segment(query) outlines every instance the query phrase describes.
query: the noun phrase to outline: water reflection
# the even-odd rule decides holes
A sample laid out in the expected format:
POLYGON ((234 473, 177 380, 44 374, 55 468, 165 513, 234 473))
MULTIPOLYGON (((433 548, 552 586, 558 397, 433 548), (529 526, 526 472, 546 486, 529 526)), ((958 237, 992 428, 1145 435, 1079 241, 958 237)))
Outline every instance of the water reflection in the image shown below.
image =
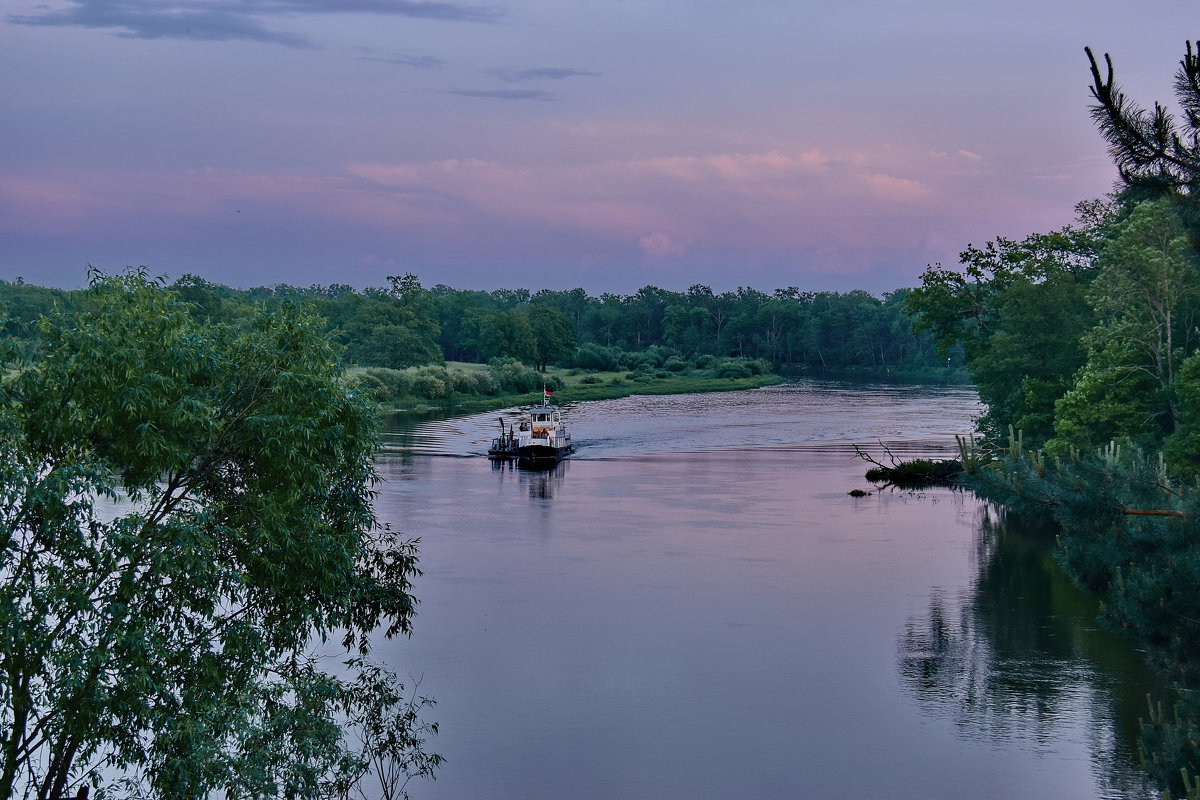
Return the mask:
POLYGON ((1050 536, 1001 518, 970 494, 881 492, 853 500, 846 492, 865 483, 851 444, 881 441, 898 453, 943 454, 979 407, 969 392, 822 386, 810 382, 721 396, 633 398, 571 407, 579 456, 537 473, 487 461, 486 446, 498 425, 496 413, 394 427, 380 463, 379 518, 421 539, 420 615, 413 640, 380 644, 377 656, 403 673, 423 676, 422 691, 438 698, 438 750, 449 758, 437 781, 418 788, 427 800, 612 800, 841 797, 1095 800, 1141 800, 1148 795, 1133 771, 1132 742, 1145 691, 1137 654, 1095 626, 1095 604, 1071 588, 1052 561, 1050 536))
POLYGON ((898 643, 898 666, 903 685, 923 706, 925 712, 949 718, 964 738, 1026 742, 1043 755, 1057 753, 1063 736, 1085 736, 1107 797, 1145 796, 1149 788, 1136 766, 1138 717, 1144 713, 1146 688, 1152 679, 1137 654, 1097 624, 1098 601, 1073 587, 1054 561, 1047 543, 1055 533, 1047 527, 983 504, 980 509, 976 549, 977 573, 969 588, 953 596, 935 589, 923 616, 908 619, 898 643))
POLYGON ((556 495, 568 467, 569 461, 563 461, 553 464, 540 464, 528 465, 516 460, 491 460, 492 472, 501 477, 502 481, 514 480, 527 491, 530 500, 552 500, 556 495))

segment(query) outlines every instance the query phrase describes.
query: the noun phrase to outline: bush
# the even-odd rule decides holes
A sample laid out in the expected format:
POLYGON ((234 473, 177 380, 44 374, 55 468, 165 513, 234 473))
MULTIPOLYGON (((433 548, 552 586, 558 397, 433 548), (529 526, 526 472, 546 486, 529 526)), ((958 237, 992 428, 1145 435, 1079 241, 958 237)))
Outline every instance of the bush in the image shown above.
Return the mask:
POLYGON ((623 362, 624 353, 617 348, 607 347, 595 344, 585 344, 577 349, 574 355, 570 360, 570 366, 586 369, 591 369, 603 371, 613 371, 619 368, 623 362))
POLYGON ((405 371, 379 367, 362 369, 358 374, 360 380, 369 381, 372 387, 380 387, 387 395, 393 397, 411 393, 412 381, 410 375, 405 371))
POLYGON ((687 369, 688 363, 679 356, 671 356, 664 362, 663 366, 668 370, 672 372, 681 372, 687 369))
POLYGON ((490 360, 488 374, 497 389, 494 393, 526 394, 539 391, 544 387, 552 391, 562 389, 565 385, 562 379, 556 375, 549 375, 541 373, 512 358, 503 357, 490 360))
POLYGON ((681 358, 681 353, 677 350, 668 346, 658 345, 651 345, 643 350, 638 354, 642 361, 650 364, 655 367, 662 367, 669 358, 681 358))
POLYGON ((594 375, 587 375, 580 380, 580 384, 591 385, 600 384, 604 381, 600 376, 594 375))
POLYGON ((454 392, 464 394, 478 394, 478 386, 472 375, 474 374, 456 370, 448 373, 450 384, 453 388, 454 392))
POLYGON ((419 369, 413 377, 412 384, 413 393, 421 397, 432 400, 443 398, 447 393, 447 373, 443 370, 430 367, 424 367, 419 369))
POLYGON ((534 370, 530 369, 517 359, 509 357, 502 357, 489 360, 489 373, 501 392, 514 393, 530 393, 541 385, 541 375, 534 370))
POLYGON ((470 374, 475 385, 474 393, 482 395, 494 395, 499 393, 500 388, 490 372, 478 371, 470 374))
POLYGON ((376 401, 381 401, 393 394, 383 382, 377 378, 367 374, 361 373, 349 375, 348 380, 350 384, 376 401))
POLYGON ((746 359, 740 359, 726 358, 720 360, 712 365, 710 370, 713 377, 721 379, 733 379, 748 378, 753 374, 748 364, 746 359))

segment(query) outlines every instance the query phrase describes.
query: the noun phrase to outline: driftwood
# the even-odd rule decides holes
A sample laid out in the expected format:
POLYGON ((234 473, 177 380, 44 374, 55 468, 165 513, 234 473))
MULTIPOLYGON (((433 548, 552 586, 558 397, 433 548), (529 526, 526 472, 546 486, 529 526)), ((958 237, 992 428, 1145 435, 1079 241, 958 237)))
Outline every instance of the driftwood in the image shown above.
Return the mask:
POLYGON ((953 459, 945 460, 916 459, 905 461, 899 458, 885 445, 880 440, 879 445, 887 456, 891 464, 884 464, 855 444, 855 453, 862 460, 874 466, 866 471, 865 478, 874 483, 883 483, 885 488, 889 486, 906 489, 956 485, 963 470, 962 462, 953 459))

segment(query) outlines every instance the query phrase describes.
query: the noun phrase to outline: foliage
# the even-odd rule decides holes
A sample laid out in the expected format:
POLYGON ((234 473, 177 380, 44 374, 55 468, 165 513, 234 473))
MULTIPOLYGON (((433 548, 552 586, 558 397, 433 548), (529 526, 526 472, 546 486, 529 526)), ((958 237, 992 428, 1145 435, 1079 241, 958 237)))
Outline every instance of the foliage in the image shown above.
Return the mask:
POLYGON ((1191 231, 1193 247, 1199 243, 1195 236, 1200 224, 1200 207, 1197 202, 1200 188, 1200 49, 1194 50, 1189 40, 1174 81, 1175 96, 1183 113, 1183 122, 1178 124, 1165 106, 1156 102, 1152 112, 1129 100, 1116 82, 1111 56, 1104 54, 1107 71, 1103 76, 1091 48, 1084 48, 1089 60, 1093 84, 1090 91, 1098 103, 1091 108, 1092 117, 1109 147, 1109 153, 1123 180, 1152 197, 1167 193, 1178 206, 1186 226, 1191 231))
POLYGON ((1200 284, 1179 217, 1167 199, 1137 204, 1124 219, 1112 226, 1109 242, 1100 261, 1100 272, 1087 294, 1097 318, 1097 325, 1080 338, 1088 348, 1088 359, 1077 379, 1077 385, 1058 403, 1058 434, 1076 443, 1103 442, 1115 436, 1149 436, 1156 443, 1182 423, 1175 385, 1179 360, 1194 348, 1194 333, 1200 284))
POLYGON ((0 673, 1 797, 55 797, 76 783, 122 778, 113 791, 160 797, 252 797, 315 796, 347 790, 372 757, 390 759, 412 772, 428 773, 441 759, 424 751, 423 729, 409 704, 382 692, 382 677, 352 660, 345 678, 323 672, 312 648, 336 633, 344 650, 366 656, 373 632, 408 633, 414 611, 411 580, 417 573, 415 544, 378 527, 370 506, 377 421, 369 398, 348 390, 321 321, 305 307, 282 303, 274 312, 259 311, 240 324, 198 322, 192 309, 141 270, 118 277, 95 275, 76 312, 42 318, 46 349, 36 366, 0 383, 0 673), (347 733, 378 719, 409 734, 361 748, 347 733))
POLYGON ((998 238, 981 248, 970 246, 960 255, 961 271, 933 265, 922 276, 922 287, 907 294, 905 308, 917 316, 916 329, 930 331, 941 349, 963 346, 968 369, 987 410, 979 425, 985 434, 997 438, 1008 424, 1017 424, 1033 439, 1044 441, 1053 435, 1055 401, 1070 387, 1073 375, 1086 359, 1081 337, 1093 325, 1093 312, 1087 301, 1087 288, 1097 273, 1096 263, 1113 208, 1095 203, 1077 205, 1078 224, 1050 234, 1033 234, 1020 241, 998 238))
MULTIPOLYGON (((326 329, 345 344, 344 361, 351 365, 396 369, 440 364, 445 360, 485 363, 494 358, 515 358, 543 372, 552 364, 602 370, 634 370, 645 360, 660 368, 673 355, 683 362, 704 356, 762 359, 781 371, 866 372, 874 374, 922 373, 932 377, 962 379, 947 368, 946 355, 937 356, 931 335, 913 330, 904 306, 907 289, 877 297, 864 291, 812 293, 791 286, 768 293, 745 287, 720 294, 701 284, 679 293, 648 285, 632 295, 589 295, 581 288, 566 291, 507 289, 491 291, 459 290, 440 284, 426 290, 414 274, 388 277, 389 286, 358 291, 343 284, 302 288, 285 285, 235 290, 186 274, 171 286, 191 307, 191 313, 204 322, 236 322, 251 317, 261 307, 272 309, 288 302, 310 302, 326 321, 326 329)), ((6 295, 6 287, 0 284, 0 302, 6 295)), ((954 366, 962 366, 956 350, 954 366)))
POLYGON ((1200 537, 1200 493, 1193 485, 1173 480, 1162 457, 1150 457, 1138 448, 1113 444, 1090 451, 1074 450, 1060 457, 1025 450, 1014 438, 1003 458, 974 474, 975 490, 1020 509, 1039 509, 1050 514, 1060 525, 1061 562, 1075 581, 1104 597, 1104 618, 1111 627, 1135 638, 1177 688, 1172 712, 1152 715, 1142 735, 1148 769, 1163 783, 1180 791, 1180 768, 1199 775, 1200 698, 1194 688, 1200 685, 1200 553, 1194 544, 1200 537))

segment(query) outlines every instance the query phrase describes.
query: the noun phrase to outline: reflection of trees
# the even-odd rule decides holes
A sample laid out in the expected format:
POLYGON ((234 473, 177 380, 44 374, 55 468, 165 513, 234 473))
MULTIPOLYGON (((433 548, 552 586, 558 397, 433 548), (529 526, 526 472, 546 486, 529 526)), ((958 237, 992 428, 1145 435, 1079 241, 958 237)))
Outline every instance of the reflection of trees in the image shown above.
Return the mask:
POLYGON ((1024 739, 1050 750, 1063 735, 1084 736, 1089 743, 1100 775, 1121 797, 1144 794, 1144 780, 1135 766, 1138 717, 1144 713, 1149 678, 1139 656, 1126 644, 1096 625, 1097 602, 1071 585, 1052 557, 1053 531, 985 506, 981 513, 977 551, 978 573, 972 586, 958 597, 935 591, 924 618, 909 620, 898 642, 901 680, 927 711, 949 717, 969 738, 1024 739))

